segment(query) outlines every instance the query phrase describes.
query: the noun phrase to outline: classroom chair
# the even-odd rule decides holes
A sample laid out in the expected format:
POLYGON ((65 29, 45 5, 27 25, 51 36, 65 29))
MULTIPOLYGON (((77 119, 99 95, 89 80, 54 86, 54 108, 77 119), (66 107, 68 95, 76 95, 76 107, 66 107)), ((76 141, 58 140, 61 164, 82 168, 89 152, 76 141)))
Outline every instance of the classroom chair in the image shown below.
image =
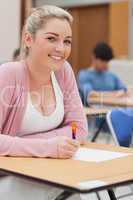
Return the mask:
MULTIPOLYGON (((106 116, 107 123, 111 134, 112 134, 112 136, 116 145, 120 146, 129 147, 132 139, 133 129, 133 108, 128 108, 122 109, 122 108, 120 109, 115 109, 111 111, 108 112, 106 116)), ((121 198, 128 196, 133 195, 133 188, 131 184, 130 190, 131 188, 131 193, 124 195, 118 197, 121 198)))
POLYGON ((123 108, 119 109, 115 109, 111 111, 108 112, 106 117, 107 123, 114 140, 116 145, 124 146, 125 147, 129 147, 131 142, 133 131, 133 108, 128 108, 122 109, 123 108))

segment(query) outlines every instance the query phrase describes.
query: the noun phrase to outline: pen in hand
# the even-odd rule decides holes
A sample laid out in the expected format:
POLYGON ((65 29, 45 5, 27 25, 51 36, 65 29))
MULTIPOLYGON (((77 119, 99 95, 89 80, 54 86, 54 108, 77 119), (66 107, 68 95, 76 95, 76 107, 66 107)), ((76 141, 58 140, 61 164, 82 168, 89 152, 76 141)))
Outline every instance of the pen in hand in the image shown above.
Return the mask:
POLYGON ((72 139, 76 139, 76 135, 77 127, 76 123, 73 122, 71 125, 72 135, 72 139))

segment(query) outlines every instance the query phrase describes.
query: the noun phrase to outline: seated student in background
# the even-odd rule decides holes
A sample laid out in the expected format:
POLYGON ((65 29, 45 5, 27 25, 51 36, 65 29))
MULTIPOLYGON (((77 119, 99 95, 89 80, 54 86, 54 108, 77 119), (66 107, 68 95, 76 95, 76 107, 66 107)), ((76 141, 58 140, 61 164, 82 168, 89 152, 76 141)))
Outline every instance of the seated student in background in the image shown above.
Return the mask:
MULTIPOLYGON (((71 27, 73 19, 71 15, 67 11, 55 6, 44 6, 33 10, 33 11, 26 21, 23 31, 23 41, 22 45, 23 55, 23 59, 18 62, 9 62, 4 64, 0 69, 0 156, 29 157, 46 157, 62 159, 71 158, 85 139, 87 135, 87 125, 86 120, 72 68, 66 60, 70 54, 71 50, 72 36, 72 32, 71 27), (73 122, 77 123, 77 131, 76 140, 72 140, 71 123, 73 122)), ((61 191, 60 189, 48 186, 43 186, 40 184, 14 177, 9 176, 7 177, 0 178, 0 199, 8 200, 10 195, 10 200, 43 200, 54 199, 61 191)))
POLYGON ((126 90, 126 87, 118 77, 113 73, 109 71, 108 66, 108 62, 114 57, 113 54, 112 48, 107 44, 103 42, 100 43, 98 43, 93 50, 92 56, 92 60, 91 67, 86 69, 80 70, 77 77, 77 81, 81 97, 82 101, 84 105, 88 105, 89 101, 89 97, 97 97, 102 95, 103 98, 105 96, 114 97, 114 95, 119 96, 125 95, 124 94, 126 90))

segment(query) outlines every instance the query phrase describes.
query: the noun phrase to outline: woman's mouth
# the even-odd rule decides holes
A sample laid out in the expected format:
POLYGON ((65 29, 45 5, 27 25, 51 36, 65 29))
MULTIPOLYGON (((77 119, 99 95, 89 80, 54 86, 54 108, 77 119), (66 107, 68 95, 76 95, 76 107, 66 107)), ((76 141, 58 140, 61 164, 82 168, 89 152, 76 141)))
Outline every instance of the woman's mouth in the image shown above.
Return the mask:
POLYGON ((49 57, 57 61, 59 61, 63 59, 63 56, 51 55, 49 55, 49 57))

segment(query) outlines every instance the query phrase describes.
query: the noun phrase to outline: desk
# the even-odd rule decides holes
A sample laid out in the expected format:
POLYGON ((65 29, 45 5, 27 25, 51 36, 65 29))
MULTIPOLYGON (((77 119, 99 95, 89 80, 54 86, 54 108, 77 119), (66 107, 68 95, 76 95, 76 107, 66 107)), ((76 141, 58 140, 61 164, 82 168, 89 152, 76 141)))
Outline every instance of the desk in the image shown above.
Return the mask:
MULTIPOLYGON (((100 108, 96 108, 94 107, 96 113, 96 110, 99 115, 101 109, 101 113, 102 112, 106 112, 101 114, 103 115, 104 113, 104 117, 105 116, 107 112, 106 113, 107 109, 108 111, 115 108, 116 107, 133 107, 133 95, 127 95, 126 97, 126 95, 122 97, 118 97, 120 98, 114 96, 114 98, 106 97, 103 98, 102 95, 99 97, 90 97, 89 99, 89 103, 91 106, 98 105, 100 106, 100 108), (105 111, 104 110, 105 108, 105 111)), ((103 119, 98 129, 91 140, 93 142, 95 141, 101 130, 106 121, 106 119, 103 119)))
POLYGON ((92 105, 97 105, 95 104, 102 106, 100 105, 105 106, 120 107, 133 107, 133 96, 129 96, 119 97, 120 98, 116 97, 112 98, 108 97, 104 97, 104 99, 101 95, 101 97, 90 97, 89 100, 89 104, 92 105))
MULTIPOLYGON (((44 159, 38 158, 22 158, 4 157, 0 157, 0 169, 1 171, 11 175, 16 176, 22 177, 36 181, 46 184, 52 185, 64 189, 68 192, 67 195, 70 196, 75 193, 86 193, 95 192, 113 187, 131 183, 133 182, 133 149, 119 147, 108 145, 99 144, 91 143, 87 143, 85 147, 97 149, 101 149, 105 150, 118 152, 131 153, 130 155, 116 159, 98 163, 94 162, 88 162, 76 160, 68 159, 50 159, 42 158, 44 159), (86 181, 90 181, 92 180, 97 180, 107 182, 104 186, 95 187, 91 188, 86 188, 84 189, 79 187, 79 183, 86 181)), ((63 196, 55 199, 62 200, 67 198, 63 196)), ((111 198, 112 200, 116 198, 111 198)))
POLYGON ((100 125, 94 134, 91 140, 91 142, 95 142, 95 141, 104 125, 106 121, 105 117, 107 113, 110 109, 106 108, 98 108, 88 107, 84 107, 84 111, 87 117, 89 116, 93 116, 96 117, 97 116, 104 117, 101 123, 100 124, 100 125))
POLYGON ((106 114, 109 110, 108 108, 98 108, 88 107, 84 107, 84 111, 87 117, 88 116, 90 115, 91 116, 99 116, 100 115, 105 116, 106 114))

